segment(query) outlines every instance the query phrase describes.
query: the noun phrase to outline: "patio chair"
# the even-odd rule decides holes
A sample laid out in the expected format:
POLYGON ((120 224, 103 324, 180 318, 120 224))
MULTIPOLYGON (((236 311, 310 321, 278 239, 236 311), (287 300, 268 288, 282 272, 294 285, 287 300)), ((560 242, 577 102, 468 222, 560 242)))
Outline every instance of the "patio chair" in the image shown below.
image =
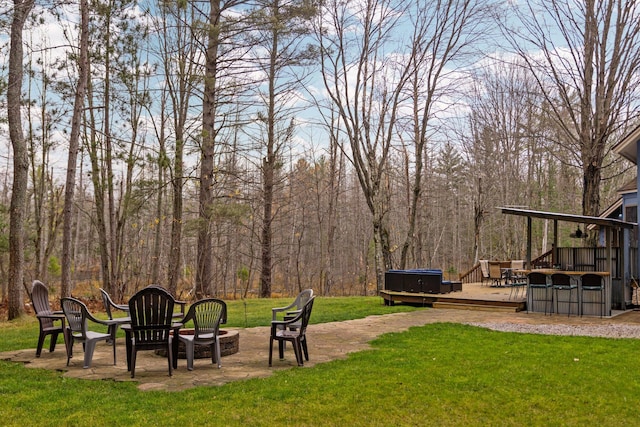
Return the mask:
POLYGON ((113 349, 113 363, 116 364, 116 354, 115 341, 111 333, 105 333, 94 331, 88 329, 89 322, 110 326, 109 323, 95 318, 89 312, 85 304, 74 298, 67 297, 61 299, 61 303, 64 314, 67 320, 67 326, 65 332, 67 343, 67 367, 73 354, 73 345, 75 341, 83 343, 84 354, 84 368, 90 368, 96 344, 100 341, 106 341, 111 340, 111 344, 113 349))
MULTIPOLYGON (((126 313, 126 317, 129 318, 129 306, 122 304, 117 304, 113 301, 108 293, 104 289, 100 288, 100 292, 102 297, 103 304, 107 315, 110 320, 114 320, 112 309, 120 310, 126 313)), ((120 317, 121 322, 116 322, 109 326, 109 332, 115 337, 119 325, 126 321, 120 317)))
MULTIPOLYGON (((174 305, 176 304, 180 306, 180 312, 177 312, 173 313, 173 318, 177 320, 183 318, 185 314, 185 311, 187 303, 186 301, 178 300, 177 301, 173 295, 172 296, 172 297, 174 301, 174 305)), ((171 293, 165 288, 159 285, 155 284, 151 284, 146 287, 153 287, 161 289, 165 291, 171 295, 171 293)))
POLYGON ((510 301, 513 298, 517 299, 522 290, 522 295, 523 294, 521 298, 525 296, 526 294, 527 285, 526 276, 523 278, 515 278, 517 277, 512 278, 511 282, 508 286, 510 287, 510 293, 509 297, 510 301))
POLYGON ((58 335, 62 333, 64 336, 65 318, 63 311, 54 311, 51 309, 48 295, 48 289, 40 280, 34 280, 32 285, 31 296, 32 303, 38 320, 40 329, 36 353, 36 357, 40 357, 46 335, 50 335, 50 339, 49 352, 53 352, 56 346, 58 335))
POLYGON ((510 287, 510 295, 508 299, 517 298, 521 291, 524 294, 526 294, 527 281, 527 276, 523 273, 524 269, 524 260, 512 260, 510 264, 511 265, 510 270, 508 270, 509 279, 506 286, 510 287))
POLYGON ((512 260, 511 262, 512 276, 512 280, 517 281, 526 281, 526 275, 522 272, 524 271, 525 261, 523 260, 512 260))
POLYGON ((533 271, 528 274, 528 286, 531 295, 528 295, 528 311, 538 311, 533 307, 534 303, 538 303, 540 302, 544 303, 544 310, 545 316, 548 312, 551 313, 553 306, 552 304, 553 300, 552 284, 547 283, 547 275, 543 273, 533 271))
POLYGON ((580 297, 581 304, 580 315, 583 315, 585 305, 600 305, 600 317, 603 317, 605 312, 605 288, 603 279, 604 278, 596 274, 588 273, 581 276, 581 299, 580 297), (589 298, 585 297, 589 294, 589 298))
POLYGON ((569 318, 571 314, 571 309, 573 304, 578 302, 578 298, 577 285, 572 283, 569 275, 562 273, 556 273, 551 275, 552 286, 554 293, 555 312, 559 313, 558 306, 559 308, 559 303, 568 304, 567 314, 569 318), (568 294, 568 298, 560 298, 561 293, 564 294, 568 294), (574 289, 576 297, 574 302, 573 298, 574 289))
POLYGON ((305 289, 299 293, 293 302, 287 306, 283 307, 272 308, 272 321, 277 321, 279 316, 282 316, 282 312, 285 318, 291 318, 296 316, 313 296, 313 289, 305 289))
POLYGON ((109 319, 113 319, 112 309, 123 311, 128 315, 129 311, 129 306, 125 304, 116 304, 112 299, 108 293, 104 289, 100 288, 100 292, 102 297, 104 307, 107 315, 109 319))
POLYGON ((489 274, 489 267, 488 260, 480 260, 479 262, 482 276, 481 281, 481 286, 486 284, 485 283, 486 281, 490 282, 491 280, 489 274))
POLYGON ((149 286, 135 293, 129 301, 129 309, 131 320, 131 337, 130 348, 131 378, 135 378, 135 371, 137 351, 163 349, 167 352, 169 375, 172 375, 173 356, 171 335, 173 318, 174 299, 166 290, 156 286, 149 286))
POLYGON ((209 346, 212 357, 212 363, 217 363, 219 369, 221 366, 221 357, 219 335, 219 328, 221 323, 226 323, 227 311, 226 303, 219 299, 211 298, 196 301, 189 309, 182 322, 185 324, 192 320, 194 324, 194 333, 191 335, 178 334, 178 339, 185 344, 185 350, 188 370, 193 370, 194 358, 194 349, 196 345, 205 346, 209 346))
POLYGON ((272 360, 273 344, 274 340, 278 341, 279 349, 279 354, 280 360, 284 359, 284 343, 288 341, 292 342, 298 366, 303 366, 303 352, 305 360, 309 361, 306 337, 306 331, 312 310, 315 297, 311 297, 298 313, 293 318, 286 320, 277 320, 271 322, 271 330, 269 354, 269 366, 272 367, 272 360), (294 324, 299 325, 294 329, 289 327, 294 324))
POLYGON ((502 286, 502 280, 503 278, 501 269, 500 262, 496 261, 488 261, 489 273, 489 279, 494 283, 490 286, 494 286, 498 287, 502 286))
MULTIPOLYGON (((313 296, 313 289, 305 289, 298 294, 292 303, 284 307, 272 308, 272 321, 277 321, 279 316, 283 320, 288 320, 294 318, 301 310, 304 306, 313 296)), ((290 330, 294 331, 300 327, 300 320, 287 326, 290 330)), ((283 351, 286 344, 282 341, 283 351)), ((282 330, 285 326, 279 326, 282 330)))

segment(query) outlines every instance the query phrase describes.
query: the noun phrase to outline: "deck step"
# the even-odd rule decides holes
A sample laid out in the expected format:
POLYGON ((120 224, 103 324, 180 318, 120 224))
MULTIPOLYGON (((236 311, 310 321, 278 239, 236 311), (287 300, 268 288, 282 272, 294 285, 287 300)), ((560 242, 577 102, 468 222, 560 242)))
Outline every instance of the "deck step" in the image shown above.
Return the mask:
POLYGON ((517 312, 519 308, 512 306, 504 306, 481 304, 460 303, 450 302, 433 302, 433 308, 460 309, 466 310, 504 312, 517 312))

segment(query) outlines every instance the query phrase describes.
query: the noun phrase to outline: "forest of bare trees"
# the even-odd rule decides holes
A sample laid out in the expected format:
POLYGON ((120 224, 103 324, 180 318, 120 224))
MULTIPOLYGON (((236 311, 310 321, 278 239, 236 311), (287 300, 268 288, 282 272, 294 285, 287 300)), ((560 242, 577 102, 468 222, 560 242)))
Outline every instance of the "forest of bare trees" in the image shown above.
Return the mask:
MULTIPOLYGON (((640 11, 635 3, 615 0, 502 2, 462 0, 424 1, 203 0, 164 1, 94 0, 56 3, 27 0, 0 0, 0 54, 4 60, 0 75, 0 187, 0 295, 8 306, 10 319, 22 314, 25 291, 36 277, 68 296, 80 284, 103 287, 119 299, 150 283, 160 283, 184 298, 290 295, 310 286, 323 295, 374 294, 382 285, 384 271, 391 268, 440 268, 455 277, 482 259, 522 258, 526 249, 523 218, 501 215, 498 206, 525 206, 532 209, 596 215, 617 198, 617 189, 634 176, 609 150, 628 129, 638 124, 640 80, 640 11)), ((544 223, 534 228, 534 255, 549 250, 544 223)), ((562 245, 574 244, 565 229, 562 245)))

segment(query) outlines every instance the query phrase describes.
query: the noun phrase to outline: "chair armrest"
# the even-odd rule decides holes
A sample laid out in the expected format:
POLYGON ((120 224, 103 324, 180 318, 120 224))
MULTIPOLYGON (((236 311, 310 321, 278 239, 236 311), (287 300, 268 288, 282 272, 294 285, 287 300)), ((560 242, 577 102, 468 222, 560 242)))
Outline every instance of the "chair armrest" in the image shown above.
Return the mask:
POLYGON ((284 307, 280 307, 272 308, 272 320, 275 321, 276 321, 276 319, 277 313, 281 312, 285 312, 295 306, 295 301, 290 304, 284 307))
POLYGON ((185 314, 185 308, 188 302, 180 300, 175 300, 174 303, 178 305, 180 305, 180 310, 183 315, 185 314))
POLYGON ((293 311, 288 311, 284 316, 284 320, 290 320, 302 313, 302 310, 295 310, 293 311))
POLYGON ((62 325, 64 326, 65 322, 65 316, 63 312, 52 312, 48 313, 44 313, 36 314, 36 318, 41 319, 51 319, 54 321, 58 320, 62 321, 62 325))
POLYGON ((187 324, 190 321, 194 319, 195 315, 195 314, 194 310, 190 307, 186 314, 184 315, 180 321, 183 325, 183 326, 187 324))
POLYGON ((275 320, 271 322, 272 327, 283 326, 285 327, 296 322, 301 319, 302 315, 302 311, 301 311, 296 315, 292 317, 288 318, 284 320, 275 320))
POLYGON ((91 313, 87 312, 86 315, 88 320, 89 320, 95 323, 104 325, 109 326, 110 326, 117 323, 118 322, 111 320, 113 319, 103 320, 94 317, 91 313))
POLYGON ((129 306, 127 305, 121 304, 117 304, 113 303, 112 306, 117 309, 124 311, 129 312, 129 306))

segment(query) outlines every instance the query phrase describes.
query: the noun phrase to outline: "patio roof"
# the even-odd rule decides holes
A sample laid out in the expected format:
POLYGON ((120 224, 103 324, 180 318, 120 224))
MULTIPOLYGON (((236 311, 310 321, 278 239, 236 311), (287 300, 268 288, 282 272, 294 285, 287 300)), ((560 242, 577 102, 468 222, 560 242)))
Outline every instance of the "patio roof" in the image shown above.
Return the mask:
POLYGON ((624 228, 631 229, 637 224, 616 219, 588 216, 540 211, 525 209, 505 207, 501 207, 502 214, 507 214, 523 216, 534 218, 548 219, 558 221, 572 222, 597 225, 606 227, 617 228, 624 228))

